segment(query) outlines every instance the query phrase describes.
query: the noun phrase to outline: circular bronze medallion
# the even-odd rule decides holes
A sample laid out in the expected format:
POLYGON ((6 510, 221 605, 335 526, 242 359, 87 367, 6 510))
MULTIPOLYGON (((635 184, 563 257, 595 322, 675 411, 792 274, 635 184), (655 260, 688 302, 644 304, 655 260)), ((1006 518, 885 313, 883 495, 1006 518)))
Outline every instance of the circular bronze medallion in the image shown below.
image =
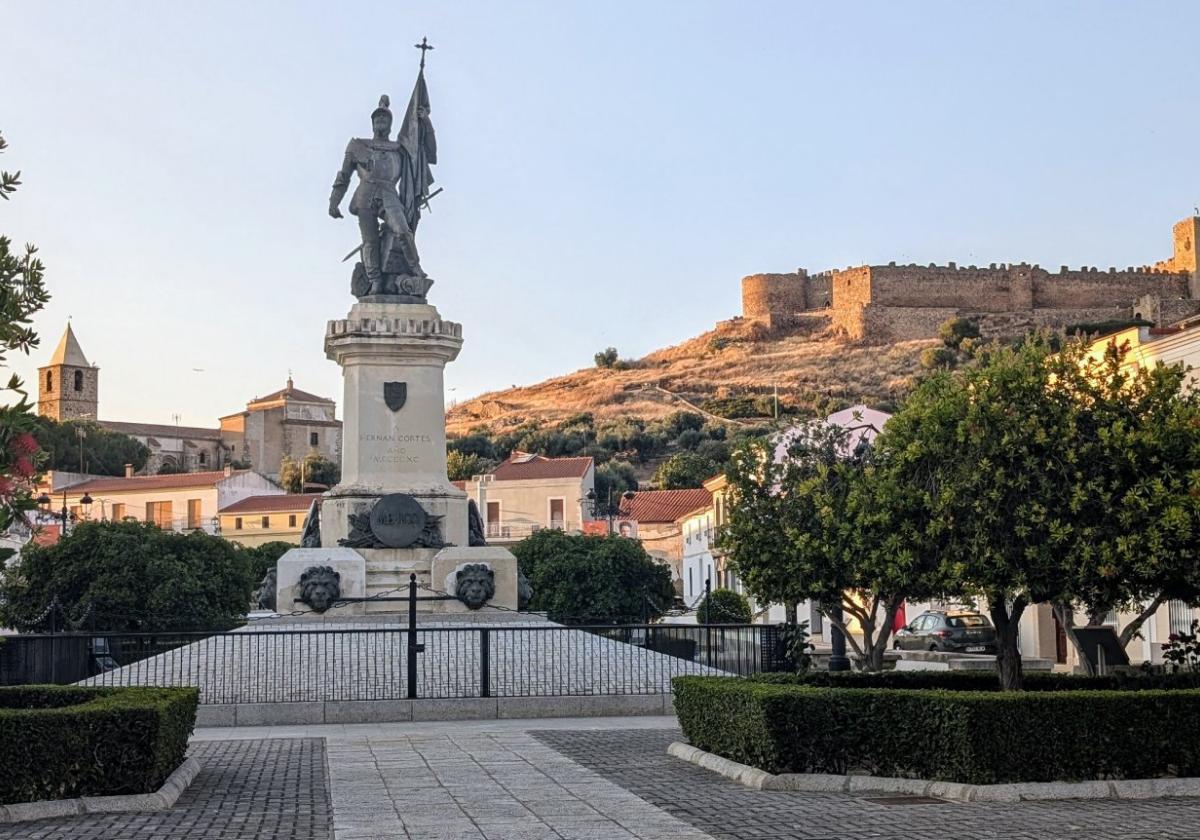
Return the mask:
POLYGON ((427 520, 427 513, 414 498, 408 494, 397 493, 387 495, 379 499, 371 510, 370 519, 371 530, 379 541, 389 547, 404 548, 413 544, 425 529, 427 520))

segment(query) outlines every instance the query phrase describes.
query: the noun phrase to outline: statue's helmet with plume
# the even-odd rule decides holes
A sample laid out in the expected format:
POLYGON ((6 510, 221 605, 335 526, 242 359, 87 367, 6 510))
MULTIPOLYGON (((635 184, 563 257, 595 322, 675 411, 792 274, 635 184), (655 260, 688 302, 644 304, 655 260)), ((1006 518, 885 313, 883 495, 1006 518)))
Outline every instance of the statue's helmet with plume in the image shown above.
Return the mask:
POLYGON ((385 116, 390 122, 392 119, 392 113, 390 109, 390 98, 385 94, 380 97, 378 107, 372 112, 371 117, 372 120, 379 116, 385 116))

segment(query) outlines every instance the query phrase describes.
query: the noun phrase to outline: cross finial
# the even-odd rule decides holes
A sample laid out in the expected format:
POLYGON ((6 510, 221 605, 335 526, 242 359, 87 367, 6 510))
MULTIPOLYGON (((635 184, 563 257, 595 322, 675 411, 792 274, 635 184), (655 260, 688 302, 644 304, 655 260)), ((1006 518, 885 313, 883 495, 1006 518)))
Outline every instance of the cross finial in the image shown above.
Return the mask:
POLYGON ((427 43, 427 37, 423 36, 421 44, 415 44, 414 47, 421 50, 420 70, 423 71, 425 63, 426 52, 435 48, 427 43))

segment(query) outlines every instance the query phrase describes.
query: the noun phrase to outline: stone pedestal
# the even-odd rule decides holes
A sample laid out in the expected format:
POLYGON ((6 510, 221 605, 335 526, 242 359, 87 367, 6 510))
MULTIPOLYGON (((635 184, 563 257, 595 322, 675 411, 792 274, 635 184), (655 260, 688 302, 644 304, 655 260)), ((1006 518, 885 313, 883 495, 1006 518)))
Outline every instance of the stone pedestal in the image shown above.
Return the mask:
POLYGON ((334 545, 349 534, 349 514, 366 511, 380 496, 402 492, 416 498, 431 516, 441 517, 442 542, 455 545, 467 545, 467 494, 447 480, 444 411, 444 366, 457 357, 463 343, 461 325, 442 320, 435 307, 425 304, 362 302, 353 305, 347 318, 329 322, 325 339, 326 356, 341 366, 344 380, 344 412, 341 483, 330 491, 322 504, 321 529, 323 545, 334 545))
MULTIPOLYGON (((353 549, 336 547, 332 548, 292 548, 277 561, 277 582, 276 611, 286 614, 294 610, 309 610, 309 606, 299 600, 303 595, 300 577, 309 569, 315 567, 331 567, 338 576, 339 597, 352 598, 363 598, 367 593, 366 564, 363 557, 353 549)), ((329 614, 348 615, 361 615, 365 611, 362 603, 352 603, 337 607, 329 614)))
MULTIPOLYGON (((325 339, 326 355, 343 369, 344 411, 341 483, 327 493, 321 504, 321 548, 292 550, 277 565, 278 610, 289 613, 300 594, 300 577, 313 567, 329 566, 341 576, 341 597, 377 599, 335 608, 323 617, 404 613, 408 605, 402 600, 384 600, 408 595, 409 576, 415 574, 422 594, 437 590, 456 595, 456 574, 468 564, 486 564, 495 589, 484 608, 517 608, 517 560, 505 548, 469 546, 468 497, 447 479, 443 374, 445 365, 457 357, 463 343, 460 325, 443 320, 432 305, 364 300, 353 306, 346 319, 329 321, 325 339)), ((469 611, 467 605, 457 600, 419 601, 421 611, 449 613, 469 611)), ((476 575, 474 592, 482 591, 478 568, 463 575, 476 575)))

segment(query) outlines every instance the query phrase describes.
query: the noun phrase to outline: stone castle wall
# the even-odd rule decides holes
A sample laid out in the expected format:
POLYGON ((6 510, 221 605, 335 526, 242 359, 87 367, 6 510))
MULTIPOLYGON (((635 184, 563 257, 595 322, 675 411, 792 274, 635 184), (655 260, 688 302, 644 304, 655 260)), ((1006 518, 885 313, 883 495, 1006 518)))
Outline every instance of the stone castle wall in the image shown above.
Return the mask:
POLYGON ((1200 216, 1174 225, 1174 257, 1150 267, 1100 270, 1092 266, 1073 269, 1063 266, 1056 274, 1028 263, 961 267, 956 264, 861 266, 810 275, 806 272, 753 275, 743 279, 743 315, 774 327, 791 323, 798 312, 831 306, 833 328, 853 340, 908 340, 937 337, 939 324, 952 317, 977 316, 986 332, 997 335, 1038 326, 1057 326, 1132 316, 1136 305, 1140 312, 1154 311, 1156 323, 1200 313, 1200 276, 1197 272, 1197 241, 1200 237, 1200 216))

